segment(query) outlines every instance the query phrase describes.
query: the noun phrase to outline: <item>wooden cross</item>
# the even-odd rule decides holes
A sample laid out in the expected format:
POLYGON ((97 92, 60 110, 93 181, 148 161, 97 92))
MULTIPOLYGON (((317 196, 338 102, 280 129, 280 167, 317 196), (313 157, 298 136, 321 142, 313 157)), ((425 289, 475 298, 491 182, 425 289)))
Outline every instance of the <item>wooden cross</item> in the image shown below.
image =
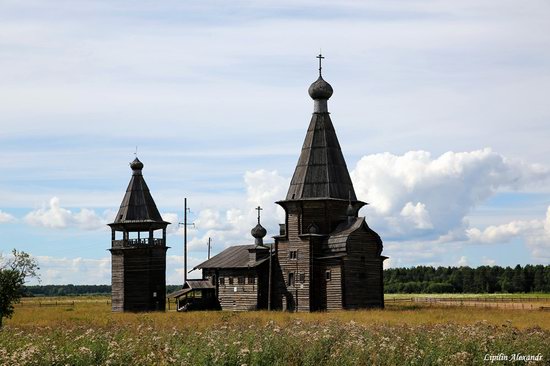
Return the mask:
POLYGON ((259 205, 257 208, 254 209, 258 211, 258 224, 260 224, 260 211, 263 210, 259 205))
POLYGON ((323 57, 321 53, 315 57, 319 59, 319 76, 321 76, 322 64, 322 59, 326 58, 324 57, 323 57))

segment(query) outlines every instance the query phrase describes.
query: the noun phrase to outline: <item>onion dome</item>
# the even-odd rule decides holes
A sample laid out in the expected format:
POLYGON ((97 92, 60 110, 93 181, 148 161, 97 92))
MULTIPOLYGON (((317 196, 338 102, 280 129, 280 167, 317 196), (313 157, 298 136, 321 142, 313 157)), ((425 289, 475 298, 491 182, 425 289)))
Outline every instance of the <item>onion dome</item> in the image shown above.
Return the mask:
POLYGON ((144 165, 140 160, 136 157, 130 164, 131 169, 135 172, 137 171, 141 171, 143 169, 144 165))
POLYGON ((256 226, 251 230, 251 234, 255 239, 255 244, 258 246, 263 246, 263 238, 266 236, 267 232, 265 228, 261 225, 260 220, 260 212, 262 209, 259 205, 256 209, 258 212, 258 222, 256 226))
POLYGON ((320 76, 317 80, 310 85, 308 92, 311 98, 315 100, 327 100, 331 97, 333 93, 333 89, 331 85, 327 82, 320 76))
POLYGON ((267 232, 265 228, 259 223, 251 230, 251 235, 256 239, 262 239, 266 236, 267 232))

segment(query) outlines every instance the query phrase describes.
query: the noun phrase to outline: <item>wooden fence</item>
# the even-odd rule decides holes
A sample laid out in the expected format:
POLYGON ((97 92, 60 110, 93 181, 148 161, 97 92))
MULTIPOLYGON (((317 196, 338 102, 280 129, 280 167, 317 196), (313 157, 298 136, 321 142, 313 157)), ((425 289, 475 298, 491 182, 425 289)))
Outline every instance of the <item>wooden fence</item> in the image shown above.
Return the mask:
POLYGON ((509 297, 503 297, 421 297, 399 298, 393 298, 385 299, 385 304, 413 303, 417 303, 428 306, 465 306, 477 308, 491 308, 514 309, 539 310, 549 310, 550 306, 546 306, 546 302, 550 302, 550 298, 509 297), (540 304, 544 302, 544 306, 540 304))

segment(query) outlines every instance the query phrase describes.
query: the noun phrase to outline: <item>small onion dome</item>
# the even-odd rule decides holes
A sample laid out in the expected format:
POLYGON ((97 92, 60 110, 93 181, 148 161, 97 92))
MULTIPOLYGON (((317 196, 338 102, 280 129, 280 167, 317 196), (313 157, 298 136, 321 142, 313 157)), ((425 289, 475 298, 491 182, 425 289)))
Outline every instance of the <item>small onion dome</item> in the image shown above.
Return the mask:
POLYGON ((355 210, 352 205, 351 203, 350 203, 347 208, 346 212, 346 216, 355 216, 355 210))
POLYGON ((324 80, 320 75, 319 77, 315 82, 311 84, 308 90, 309 95, 312 99, 316 100, 320 99, 327 100, 331 97, 333 93, 333 89, 329 83, 324 80))
POLYGON ((266 229, 260 224, 258 223, 251 231, 251 235, 256 239, 261 239, 265 237, 267 233, 266 229))
POLYGON ((144 164, 136 157, 130 164, 131 169, 135 171, 138 170, 142 170, 144 166, 144 164))

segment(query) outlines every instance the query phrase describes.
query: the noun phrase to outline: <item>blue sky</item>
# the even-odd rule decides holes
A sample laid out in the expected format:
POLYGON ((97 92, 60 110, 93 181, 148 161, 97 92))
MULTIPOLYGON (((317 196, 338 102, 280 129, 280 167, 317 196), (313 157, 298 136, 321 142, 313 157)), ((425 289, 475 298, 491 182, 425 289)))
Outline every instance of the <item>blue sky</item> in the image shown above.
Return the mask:
MULTIPOLYGON (((161 212, 168 221, 181 222, 182 198, 187 196, 197 228, 189 231, 191 264, 205 259, 207 238, 212 236, 215 254, 231 244, 250 242, 256 206, 261 204, 269 234, 274 235, 282 213, 273 202, 285 197, 312 111, 307 89, 316 77, 316 55, 321 48, 325 56, 324 75, 336 90, 328 105, 359 198, 371 204, 360 212, 383 238, 389 266, 550 263, 550 147, 550 103, 550 5, 545 1, 339 1, 168 1, 4 1, 0 5, 0 251, 6 256, 12 248, 28 251, 40 261, 43 283, 110 283, 109 232, 105 224, 113 219, 131 174, 128 164, 137 146, 139 158, 145 163, 144 175, 161 212)), ((168 282, 176 284, 181 278, 181 231, 173 224, 169 232, 168 282)))

